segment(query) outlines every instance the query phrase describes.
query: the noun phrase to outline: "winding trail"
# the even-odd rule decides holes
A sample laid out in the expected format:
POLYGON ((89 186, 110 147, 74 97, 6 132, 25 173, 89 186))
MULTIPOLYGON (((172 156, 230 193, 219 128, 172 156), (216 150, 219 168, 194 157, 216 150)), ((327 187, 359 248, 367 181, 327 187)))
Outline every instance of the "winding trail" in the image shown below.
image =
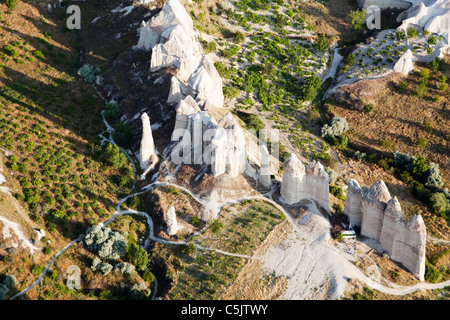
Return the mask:
MULTIPOLYGON (((330 241, 330 225, 328 220, 320 214, 314 201, 306 215, 300 219, 295 219, 279 204, 272 199, 272 195, 279 186, 275 185, 272 190, 265 195, 245 197, 212 205, 185 187, 169 182, 159 181, 159 174, 154 174, 155 181, 145 186, 139 191, 133 193, 121 199, 117 205, 116 210, 110 219, 101 224, 106 226, 121 215, 136 214, 146 218, 149 234, 144 243, 144 248, 148 248, 151 241, 172 245, 187 245, 189 241, 171 241, 159 238, 154 235, 154 227, 152 218, 145 212, 130 209, 122 211, 121 206, 128 198, 148 192, 158 186, 172 186, 186 192, 205 208, 214 208, 218 216, 223 207, 246 200, 261 200, 269 203, 281 211, 290 223, 293 231, 290 238, 274 248, 270 248, 266 254, 260 257, 237 254, 204 247, 198 244, 194 244, 200 250, 214 251, 226 255, 250 259, 259 259, 266 262, 266 267, 288 275, 290 278, 285 298, 290 299, 307 299, 313 297, 316 291, 316 287, 324 285, 324 279, 331 282, 331 299, 338 299, 343 295, 349 278, 356 278, 372 288, 384 293, 395 295, 405 295, 421 289, 438 289, 450 285, 450 281, 435 284, 425 283, 419 283, 413 286, 404 287, 393 284, 391 288, 367 276, 333 246, 330 241)), ((68 244, 53 257, 37 280, 27 288, 10 298, 12 300, 24 294, 39 284, 58 257, 81 239, 77 238, 68 244)), ((107 122, 102 111, 103 118, 109 138, 102 137, 103 141, 115 144, 112 134, 114 130, 107 122)), ((131 162, 135 178, 137 175, 135 162, 125 149, 119 147, 131 162)), ((152 298, 156 300, 157 282, 156 277, 152 298)), ((433 241, 440 241, 449 243, 445 240, 433 239, 433 241)), ((160 163, 160 167, 168 161, 164 160, 160 163)), ((201 231, 191 236, 198 235, 201 231)))

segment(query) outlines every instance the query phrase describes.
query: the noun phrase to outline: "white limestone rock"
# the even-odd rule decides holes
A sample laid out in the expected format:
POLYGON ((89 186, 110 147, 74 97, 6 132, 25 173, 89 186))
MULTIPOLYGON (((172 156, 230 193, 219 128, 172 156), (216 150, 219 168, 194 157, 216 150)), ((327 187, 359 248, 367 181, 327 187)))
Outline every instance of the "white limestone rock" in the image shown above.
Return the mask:
POLYGON ((380 242, 383 247, 391 258, 395 257, 394 249, 396 238, 398 234, 398 228, 399 224, 403 223, 402 212, 400 204, 396 197, 392 197, 394 198, 390 199, 384 212, 383 222, 382 227, 382 231, 380 237, 380 242))
POLYGON ((380 239, 382 227, 383 219, 383 214, 388 202, 391 197, 389 192, 383 180, 379 180, 370 187, 368 191, 367 196, 363 197, 362 220, 361 231, 361 235, 378 240, 380 239))
POLYGON ((150 157, 155 153, 155 148, 150 121, 148 114, 144 112, 141 116, 142 124, 142 136, 140 146, 139 158, 140 162, 141 169, 145 170, 148 168, 149 164, 150 157))
POLYGON ((344 210, 344 212, 349 218, 349 222, 354 226, 361 226, 362 220, 362 190, 358 182, 354 179, 350 179, 348 185, 344 210))
POLYGON ((328 175, 323 166, 320 162, 313 160, 306 168, 306 181, 304 193, 304 197, 312 198, 314 200, 324 209, 328 212, 330 212, 330 206, 329 183, 329 179, 328 175))
POLYGON ((139 29, 139 38, 138 42, 137 47, 145 50, 149 50, 153 48, 159 41, 160 36, 159 35, 159 34, 154 31, 149 27, 143 20, 139 29))
POLYGON ((412 52, 409 48, 399 59, 395 64, 393 68, 393 71, 402 73, 406 75, 411 71, 414 69, 413 62, 413 56, 412 52))
POLYGON ((201 110, 195 100, 190 96, 188 96, 179 102, 176 108, 176 117, 174 130, 172 134, 171 141, 179 141, 184 134, 184 130, 188 129, 189 120, 189 116, 201 111, 201 110))
POLYGON ((171 84, 167 101, 168 104, 177 103, 181 100, 185 98, 186 97, 182 94, 181 85, 177 78, 173 76, 171 79, 171 84))
POLYGON ((284 170, 282 183, 280 193, 284 202, 291 205, 298 202, 303 199, 308 198, 315 201, 324 209, 330 213, 329 185, 329 178, 322 164, 316 161, 312 161, 310 165, 306 166, 299 160, 295 154, 291 154, 284 162, 284 170))
POLYGON ((266 145, 261 145, 260 149, 261 151, 261 163, 259 179, 260 183, 265 187, 270 187, 271 183, 271 179, 270 164, 269 152, 266 145))
POLYGON ((214 65, 207 56, 204 56, 200 64, 193 74, 190 77, 188 81, 188 87, 192 92, 195 97, 203 102, 218 108, 222 108, 224 103, 223 89, 222 80, 214 65))
POLYGON ((165 220, 167 227, 167 234, 171 236, 176 235, 178 231, 178 226, 175 209, 173 206, 170 206, 167 211, 165 215, 165 220))
POLYGON ((211 166, 213 175, 216 176, 226 173, 233 178, 244 172, 246 167, 246 150, 245 139, 243 131, 239 124, 231 113, 227 113, 225 117, 218 122, 216 131, 214 137, 211 142, 214 147, 214 153, 211 166))
POLYGON ((302 198, 302 194, 304 189, 304 185, 305 167, 302 162, 298 159, 296 155, 292 153, 292 154, 287 157, 283 165, 284 169, 281 188, 280 192, 282 198, 286 203, 290 205, 299 202, 302 198))

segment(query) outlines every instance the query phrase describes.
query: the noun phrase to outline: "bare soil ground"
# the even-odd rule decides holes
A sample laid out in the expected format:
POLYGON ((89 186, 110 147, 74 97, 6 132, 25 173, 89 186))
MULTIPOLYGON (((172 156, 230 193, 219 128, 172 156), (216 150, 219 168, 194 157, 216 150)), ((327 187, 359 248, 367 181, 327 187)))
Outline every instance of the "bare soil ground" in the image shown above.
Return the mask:
POLYGON ((449 90, 443 91, 438 88, 439 82, 438 78, 443 75, 450 77, 450 55, 446 55, 441 71, 431 71, 426 93, 423 97, 415 96, 414 91, 420 82, 420 72, 424 66, 420 66, 407 77, 395 74, 379 80, 365 80, 356 82, 342 88, 344 93, 336 96, 336 100, 330 102, 331 110, 335 115, 346 118, 351 129, 349 139, 358 146, 389 154, 396 150, 413 155, 423 154, 428 160, 439 164, 444 181, 448 183, 450 175, 450 151, 448 142, 450 135, 450 126, 449 117, 450 99, 449 90), (428 143, 425 148, 421 148, 417 143, 419 137, 427 139, 428 143), (374 111, 370 113, 362 111, 363 107, 370 103, 374 105, 374 111), (405 82, 408 87, 403 91, 397 87, 401 82, 405 82), (387 145, 379 146, 383 140, 393 142, 392 146, 387 145), (434 97, 439 97, 439 101, 434 101, 434 97), (428 128, 425 121, 429 123, 428 128))

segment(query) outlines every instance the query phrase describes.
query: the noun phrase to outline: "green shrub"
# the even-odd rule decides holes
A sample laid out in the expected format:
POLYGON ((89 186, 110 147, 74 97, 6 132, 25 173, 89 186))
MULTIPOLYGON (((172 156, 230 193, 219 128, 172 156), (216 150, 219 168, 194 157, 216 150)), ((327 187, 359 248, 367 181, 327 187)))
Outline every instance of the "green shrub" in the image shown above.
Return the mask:
POLYGON ((3 49, 4 52, 14 58, 17 58, 19 55, 14 47, 10 45, 6 45, 3 49))
POLYGON ((437 43, 437 38, 434 36, 430 36, 429 38, 428 36, 427 43, 431 45, 436 45, 437 43))
POLYGON ((372 113, 374 109, 374 105, 372 104, 368 104, 364 106, 364 110, 365 112, 370 114, 371 113, 372 113))
POLYGON ((342 205, 338 203, 334 203, 332 207, 336 214, 341 214, 343 213, 343 209, 342 205))
POLYGON ((354 30, 360 30, 365 20, 365 16, 366 12, 365 10, 351 10, 349 13, 349 17, 351 21, 351 25, 353 26, 354 30))
POLYGON ((354 54, 353 53, 349 53, 351 54, 346 55, 343 60, 343 61, 346 65, 350 65, 354 64, 354 63, 356 59, 354 54))
POLYGON ((418 32, 414 27, 410 27, 409 29, 408 27, 407 33, 408 37, 413 38, 417 38, 418 34, 418 32))
POLYGON ((322 34, 319 34, 318 38, 314 45, 314 47, 317 51, 321 52, 325 52, 328 50, 329 46, 329 42, 325 35, 326 34, 320 33, 322 34))
POLYGON ((240 111, 236 111, 236 115, 245 122, 246 126, 244 126, 248 129, 252 129, 256 131, 257 132, 261 129, 265 129, 265 124, 260 118, 257 114, 253 114, 240 111))
POLYGON ((237 44, 239 44, 245 41, 245 37, 242 32, 237 32, 234 34, 233 41, 237 44))
POLYGON ((114 126, 113 138, 114 140, 119 146, 128 147, 130 142, 131 134, 131 127, 128 123, 120 122, 114 126))
POLYGON ((150 259, 147 251, 143 248, 142 248, 137 244, 130 244, 127 249, 127 253, 128 261, 135 265, 137 269, 142 271, 145 270, 150 262, 150 259))
POLYGON ((118 146, 114 144, 108 143, 104 149, 104 161, 111 165, 115 168, 119 169, 125 166, 127 162, 127 159, 125 155, 121 152, 119 147, 118 146))
POLYGON ((44 60, 45 59, 45 55, 41 52, 43 51, 37 50, 36 49, 33 53, 33 55, 37 58, 41 60, 44 60))
POLYGON ((415 177, 419 180, 423 180, 430 167, 425 157, 421 155, 418 158, 413 161, 412 168, 412 172, 415 177))
POLYGON ((152 283, 154 281, 155 277, 153 273, 149 270, 147 268, 143 274, 142 278, 144 278, 142 279, 148 283, 152 283))
POLYGON ((190 255, 197 252, 197 248, 194 243, 190 243, 186 245, 185 245, 183 249, 183 252, 188 255, 190 255))
POLYGON ((444 218, 448 219, 450 210, 450 203, 448 199, 446 197, 444 193, 439 192, 433 194, 430 199, 431 205, 433 209, 434 212, 440 216, 444 217, 444 218))
POLYGON ((13 10, 15 8, 18 1, 19 0, 4 0, 5 3, 7 7, 11 10, 13 10))
POLYGON ((306 83, 302 88, 302 96, 303 100, 307 101, 311 101, 315 99, 319 90, 321 86, 322 82, 320 78, 316 76, 311 76, 307 78, 306 83))
POLYGON ((405 37, 405 33, 401 31, 398 32, 397 31, 395 36, 398 41, 400 41, 404 39, 405 37))

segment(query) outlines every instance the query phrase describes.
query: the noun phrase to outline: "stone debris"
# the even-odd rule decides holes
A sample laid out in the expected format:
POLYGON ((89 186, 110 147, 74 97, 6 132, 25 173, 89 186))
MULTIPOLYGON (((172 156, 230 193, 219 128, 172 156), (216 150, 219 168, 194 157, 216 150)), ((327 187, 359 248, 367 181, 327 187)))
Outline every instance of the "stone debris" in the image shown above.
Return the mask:
POLYGON ((171 236, 176 235, 178 231, 178 226, 175 209, 173 206, 170 206, 167 211, 165 215, 165 220, 167 227, 167 234, 171 236))
POLYGON ((284 170, 281 188, 281 194, 283 201, 290 205, 298 202, 303 199, 308 198, 315 200, 320 206, 328 212, 330 212, 329 180, 328 175, 320 162, 314 161, 309 165, 305 166, 297 157, 295 154, 291 154, 284 162, 284 170))
POLYGON ((422 218, 419 214, 414 216, 406 223, 403 219, 400 203, 396 197, 391 196, 385 184, 381 179, 368 188, 361 188, 355 180, 350 178, 344 211, 349 216, 349 221, 352 225, 361 227, 361 235, 379 241, 384 250, 392 260, 402 263, 413 275, 421 281, 424 281, 425 265, 426 228, 422 218))

